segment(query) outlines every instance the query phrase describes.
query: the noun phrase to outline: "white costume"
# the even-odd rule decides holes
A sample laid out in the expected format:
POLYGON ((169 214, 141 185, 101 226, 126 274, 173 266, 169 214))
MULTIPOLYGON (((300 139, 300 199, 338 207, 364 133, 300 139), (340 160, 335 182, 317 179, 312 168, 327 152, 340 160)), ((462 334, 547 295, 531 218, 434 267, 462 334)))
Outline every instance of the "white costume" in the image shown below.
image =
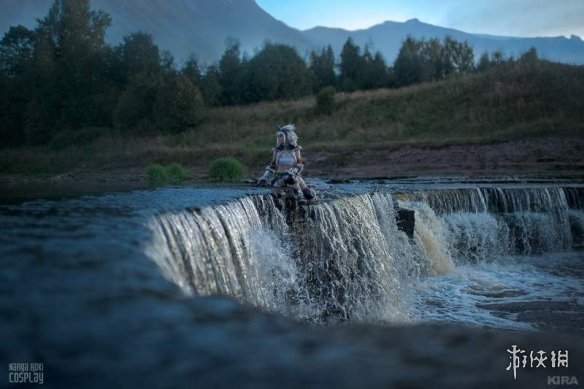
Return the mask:
POLYGON ((315 192, 306 185, 300 174, 303 169, 303 163, 300 152, 302 148, 296 143, 298 138, 295 132, 296 128, 292 123, 278 129, 277 136, 277 147, 272 149, 273 153, 272 160, 265 173, 258 181, 258 185, 268 185, 282 187, 290 187, 297 192, 301 190, 304 196, 307 200, 311 200, 315 198, 315 192))

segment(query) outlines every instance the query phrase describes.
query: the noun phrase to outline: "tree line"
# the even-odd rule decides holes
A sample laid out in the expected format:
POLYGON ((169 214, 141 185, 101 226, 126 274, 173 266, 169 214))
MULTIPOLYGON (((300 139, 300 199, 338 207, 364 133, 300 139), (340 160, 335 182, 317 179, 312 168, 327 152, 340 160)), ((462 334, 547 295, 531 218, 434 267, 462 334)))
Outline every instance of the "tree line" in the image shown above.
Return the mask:
MULTIPOLYGON (((296 99, 330 88, 340 91, 350 91, 403 86, 475 71, 474 53, 469 45, 450 38, 421 40, 409 36, 404 42, 392 67, 388 65, 380 52, 374 52, 366 45, 363 50, 349 38, 344 45, 338 63, 330 46, 310 52, 306 61, 290 46, 268 42, 252 57, 243 54, 238 41, 230 40, 220 61, 203 68, 193 56, 179 67, 169 53, 159 49, 150 34, 138 32, 126 36, 118 46, 106 44, 105 35, 111 24, 111 17, 103 11, 91 9, 90 0, 54 0, 48 14, 31 30, 22 26, 11 27, 0 42, 0 86, 4 92, 0 97, 0 145, 45 144, 64 132, 69 136, 95 136, 103 129, 110 128, 129 133, 176 132, 195 127, 204 120, 207 107, 246 104, 267 100, 296 99)), ((481 58, 476 68, 485 69, 505 61, 501 54, 481 58)))

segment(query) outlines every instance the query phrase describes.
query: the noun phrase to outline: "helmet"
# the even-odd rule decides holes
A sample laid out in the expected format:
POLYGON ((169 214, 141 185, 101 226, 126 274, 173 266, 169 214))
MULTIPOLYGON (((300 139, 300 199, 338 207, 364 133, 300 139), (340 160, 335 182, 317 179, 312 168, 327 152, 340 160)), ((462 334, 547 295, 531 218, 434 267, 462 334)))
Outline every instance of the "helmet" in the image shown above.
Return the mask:
POLYGON ((293 124, 288 124, 284 126, 283 126, 278 129, 278 133, 279 132, 283 133, 288 144, 292 146, 296 146, 297 144, 298 137, 295 132, 296 128, 297 127, 293 124))
POLYGON ((296 129, 296 126, 294 124, 290 123, 291 124, 288 124, 279 128, 280 131, 287 132, 292 131, 293 133, 296 129))

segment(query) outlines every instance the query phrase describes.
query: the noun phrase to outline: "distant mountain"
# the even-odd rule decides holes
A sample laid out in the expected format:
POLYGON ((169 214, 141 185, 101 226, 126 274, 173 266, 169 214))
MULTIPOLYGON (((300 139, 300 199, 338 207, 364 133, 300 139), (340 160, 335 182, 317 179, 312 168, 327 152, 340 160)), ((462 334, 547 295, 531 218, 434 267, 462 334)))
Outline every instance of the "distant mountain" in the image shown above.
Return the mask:
POLYGON ((419 38, 438 38, 442 39, 448 35, 459 41, 466 41, 472 46, 477 57, 486 51, 491 52, 499 50, 508 55, 518 56, 532 47, 536 48, 540 57, 554 61, 575 64, 584 64, 584 42, 578 37, 573 35, 570 39, 563 37, 524 38, 497 36, 466 33, 458 30, 436 26, 424 23, 416 19, 412 19, 402 23, 389 21, 362 30, 350 31, 335 28, 317 27, 302 32, 310 41, 319 46, 331 44, 335 53, 339 53, 345 41, 350 37, 361 47, 368 43, 372 44, 374 49, 382 52, 387 60, 392 62, 396 57, 403 40, 409 35, 419 38))
MULTIPOLYGON (((199 59, 209 62, 217 60, 225 50, 227 38, 237 38, 241 43, 242 49, 253 55, 253 51, 258 48, 267 40, 286 43, 295 46, 302 54, 313 46, 301 32, 288 26, 272 17, 257 5, 254 0, 92 0, 92 8, 106 10, 112 17, 112 25, 108 31, 108 41, 115 44, 121 42, 123 36, 136 31, 144 31, 152 34, 156 42, 161 49, 169 50, 180 62, 194 52, 199 59)), ((52 2, 48 0, 0 0, 0 31, 2 35, 12 25, 22 24, 30 28, 36 26, 35 19, 45 17, 52 2)))
MULTIPOLYGON (((500 50, 506 54, 517 56, 531 47, 536 47, 540 57, 560 62, 579 64, 584 64, 584 42, 578 37, 520 38, 473 34, 423 23, 416 19, 405 22, 385 22, 363 30, 351 31, 334 28, 318 27, 304 31, 292 28, 274 18, 258 6, 254 0, 92 0, 93 8, 102 9, 111 14, 113 22, 108 34, 108 42, 118 44, 126 34, 137 31, 150 32, 161 49, 169 50, 179 62, 193 53, 200 59, 209 63, 218 59, 224 51, 227 38, 232 37, 240 41, 243 49, 251 55, 267 40, 294 45, 303 56, 311 49, 331 44, 337 56, 349 35, 362 47, 369 42, 375 50, 381 51, 389 63, 394 60, 402 42, 408 34, 420 38, 444 37, 449 35, 458 40, 467 41, 474 48, 476 57, 486 51, 500 50)), ((0 33, 7 31, 10 26, 22 24, 31 28, 35 26, 35 19, 45 17, 52 0, 0 0, 0 33)))
POLYGON ((312 46, 300 31, 291 28, 267 14, 252 0, 150 0, 146 1, 128 0, 93 0, 94 7, 103 9, 111 13, 113 20, 111 31, 111 38, 116 41, 126 34, 139 30, 150 32, 160 47, 170 51, 180 60, 185 58, 192 53, 196 53, 198 57, 209 62, 218 59, 225 50, 227 39, 231 37, 238 39, 241 43, 243 50, 247 50, 250 54, 267 39, 288 43, 304 51, 312 46))

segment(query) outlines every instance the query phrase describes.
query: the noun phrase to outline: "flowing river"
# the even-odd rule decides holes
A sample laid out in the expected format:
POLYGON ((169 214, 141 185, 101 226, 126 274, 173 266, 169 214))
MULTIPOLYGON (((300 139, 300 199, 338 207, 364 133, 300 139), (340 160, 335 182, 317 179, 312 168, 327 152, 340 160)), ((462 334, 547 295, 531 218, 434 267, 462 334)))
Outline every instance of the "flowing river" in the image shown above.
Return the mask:
POLYGON ((42 361, 53 383, 127 383, 154 386, 190 386, 179 377, 201 374, 208 386, 233 384, 241 372, 271 363, 292 368, 318 368, 335 353, 307 367, 286 347, 317 331, 357 324, 386 326, 440 323, 512 331, 553 330, 572 333, 584 332, 584 184, 558 181, 476 181, 423 179, 378 182, 360 182, 332 185, 315 179, 321 197, 316 204, 289 210, 266 189, 218 187, 179 187, 53 200, 39 200, 0 205, 0 258, 1 362, 42 361), (248 361, 245 356, 255 347, 255 357, 248 361), (281 348, 277 356, 266 351, 281 348), (404 220, 405 213, 415 219, 404 220))

